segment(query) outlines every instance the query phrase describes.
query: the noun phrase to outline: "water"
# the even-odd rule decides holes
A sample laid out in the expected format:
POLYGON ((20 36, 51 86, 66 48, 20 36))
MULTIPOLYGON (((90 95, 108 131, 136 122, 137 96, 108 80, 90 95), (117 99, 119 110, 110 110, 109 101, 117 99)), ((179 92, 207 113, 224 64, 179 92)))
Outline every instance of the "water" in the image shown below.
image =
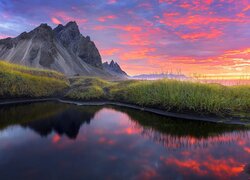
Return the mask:
POLYGON ((52 102, 40 103, 0 106, 0 171, 1 179, 248 179, 250 175, 250 131, 240 126, 221 125, 210 123, 186 121, 166 118, 149 113, 123 108, 112 107, 78 106, 52 102))

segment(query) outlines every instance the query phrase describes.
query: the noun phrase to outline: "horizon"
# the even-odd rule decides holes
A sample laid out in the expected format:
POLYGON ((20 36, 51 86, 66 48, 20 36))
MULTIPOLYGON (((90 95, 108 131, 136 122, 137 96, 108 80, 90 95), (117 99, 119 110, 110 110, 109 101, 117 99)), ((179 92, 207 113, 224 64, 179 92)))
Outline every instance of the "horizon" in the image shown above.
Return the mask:
POLYGON ((120 0, 96 0, 89 2, 84 0, 80 2, 76 1, 58 3, 58 1, 43 1, 43 3, 36 1, 12 1, 0 0, 0 39, 8 37, 14 37, 25 31, 30 31, 42 23, 46 23, 54 28, 59 24, 65 24, 70 21, 76 21, 83 36, 90 36, 91 40, 95 43, 102 57, 102 62, 113 60, 119 63, 123 70, 131 75, 159 73, 169 72, 172 69, 180 71, 184 74, 189 76, 195 73, 207 76, 227 76, 236 79, 249 74, 250 70, 250 3, 246 0, 233 0, 226 2, 222 0, 218 1, 209 0, 197 1, 157 0, 146 2, 139 0, 132 2, 124 2, 120 0))

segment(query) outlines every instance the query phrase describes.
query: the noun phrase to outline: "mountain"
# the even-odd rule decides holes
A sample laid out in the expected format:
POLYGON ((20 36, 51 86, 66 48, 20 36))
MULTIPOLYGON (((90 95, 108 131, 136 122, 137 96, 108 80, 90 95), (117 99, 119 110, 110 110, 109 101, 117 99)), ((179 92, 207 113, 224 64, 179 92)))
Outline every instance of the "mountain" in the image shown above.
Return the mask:
POLYGON ((131 79, 143 79, 154 80, 166 78, 169 79, 187 79, 188 77, 182 74, 175 74, 169 73, 171 74, 160 73, 162 74, 144 74, 133 76, 132 75, 131 79))
POLYGON ((128 77, 127 73, 121 69, 121 68, 117 62, 114 62, 113 59, 110 63, 106 62, 103 63, 103 67, 106 71, 115 76, 119 76, 128 77))
POLYGON ((41 24, 40 26, 29 32, 24 32, 18 36, 14 38, 8 38, 0 40, 0 59, 2 59, 10 62, 38 68, 52 69, 63 73, 70 76, 78 74, 81 75, 106 76, 113 76, 103 69, 101 57, 99 52, 94 43, 89 36, 84 37, 80 32, 78 26, 75 22, 69 22, 64 26, 60 24, 56 28, 52 29, 51 27, 46 24, 41 24))

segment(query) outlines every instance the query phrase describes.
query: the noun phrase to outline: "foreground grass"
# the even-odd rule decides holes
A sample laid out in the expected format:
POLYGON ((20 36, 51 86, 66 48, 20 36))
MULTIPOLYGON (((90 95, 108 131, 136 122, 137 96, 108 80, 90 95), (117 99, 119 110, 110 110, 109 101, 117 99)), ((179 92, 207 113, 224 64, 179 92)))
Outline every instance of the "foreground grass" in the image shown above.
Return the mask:
POLYGON ((146 107, 153 107, 169 111, 186 112, 204 113, 220 115, 233 114, 240 112, 248 112, 250 108, 250 86, 236 86, 228 87, 216 84, 206 84, 190 82, 172 80, 142 81, 132 81, 110 82, 95 78, 81 78, 73 83, 72 90, 65 96, 72 99, 85 100, 95 99, 96 100, 110 100, 134 104, 146 107))
POLYGON ((56 95, 62 92, 64 89, 68 87, 68 83, 66 78, 61 74, 57 72, 53 71, 43 70, 21 66, 0 61, 0 98, 33 97, 31 98, 44 97, 48 97, 56 95))
POLYGON ((121 101, 125 101, 143 106, 149 106, 156 107, 167 110, 182 111, 188 111, 206 113, 221 114, 225 114, 231 112, 245 112, 249 111, 250 107, 250 86, 242 86, 228 87, 220 85, 214 84, 205 84, 189 82, 185 82, 172 80, 160 80, 156 81, 146 81, 136 82, 125 87, 111 92, 113 99, 117 98, 121 101))

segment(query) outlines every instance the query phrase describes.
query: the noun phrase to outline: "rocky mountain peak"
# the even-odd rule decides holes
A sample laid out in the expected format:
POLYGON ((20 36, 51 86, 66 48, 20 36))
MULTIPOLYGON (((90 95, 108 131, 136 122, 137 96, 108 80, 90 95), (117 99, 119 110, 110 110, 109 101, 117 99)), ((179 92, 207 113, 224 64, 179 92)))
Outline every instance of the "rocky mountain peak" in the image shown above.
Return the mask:
POLYGON ((60 24, 53 30, 57 39, 66 47, 67 47, 73 42, 79 40, 79 39, 81 36, 78 26, 76 23, 77 22, 69 22, 64 26, 60 24))
POLYGON ((26 34, 25 33, 25 32, 21 34, 25 34, 25 37, 28 38, 40 39, 44 40, 49 41, 53 38, 53 31, 51 27, 47 24, 46 23, 42 23, 42 24, 30 32, 26 34))
POLYGON ((114 74, 117 75, 124 76, 128 76, 121 68, 118 63, 113 60, 111 60, 110 63, 106 62, 103 63, 103 66, 105 70, 109 71, 109 72, 114 74))
POLYGON ((56 34, 60 32, 60 31, 64 29, 64 26, 61 24, 60 24, 55 28, 53 30, 56 34))
POLYGON ((42 23, 36 28, 34 29, 47 29, 52 30, 52 28, 46 23, 42 23))
POLYGON ((69 22, 64 26, 66 27, 70 27, 77 28, 78 30, 78 26, 76 22, 75 21, 71 21, 69 22))

